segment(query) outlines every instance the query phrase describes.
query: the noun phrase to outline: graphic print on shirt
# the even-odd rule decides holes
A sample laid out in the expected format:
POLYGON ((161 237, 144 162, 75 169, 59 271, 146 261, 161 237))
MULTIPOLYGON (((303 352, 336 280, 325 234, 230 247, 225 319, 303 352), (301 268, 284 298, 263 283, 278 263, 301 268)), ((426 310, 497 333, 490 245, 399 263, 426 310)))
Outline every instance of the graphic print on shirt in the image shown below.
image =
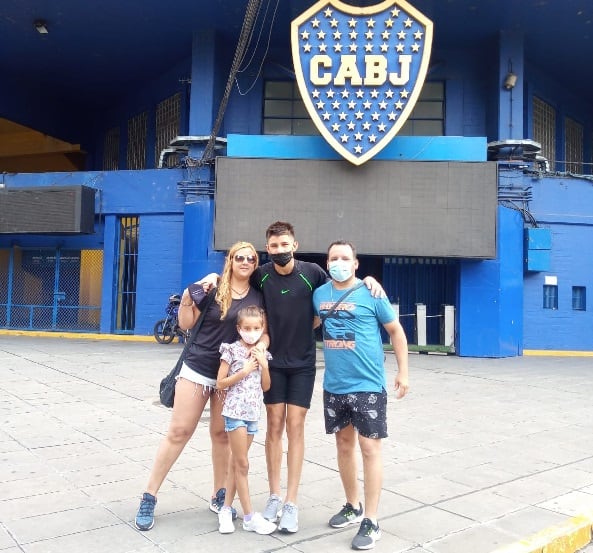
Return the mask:
MULTIPOLYGON (((355 349, 356 343, 356 337, 354 331, 348 327, 347 321, 355 319, 354 311, 356 307, 354 303, 341 302, 331 314, 326 318, 322 328, 322 335, 325 348, 332 349, 355 349), (331 322, 328 326, 329 320, 331 322)), ((328 302, 321 302, 319 310, 321 316, 323 317, 325 313, 331 309, 335 302, 332 301, 328 302)))

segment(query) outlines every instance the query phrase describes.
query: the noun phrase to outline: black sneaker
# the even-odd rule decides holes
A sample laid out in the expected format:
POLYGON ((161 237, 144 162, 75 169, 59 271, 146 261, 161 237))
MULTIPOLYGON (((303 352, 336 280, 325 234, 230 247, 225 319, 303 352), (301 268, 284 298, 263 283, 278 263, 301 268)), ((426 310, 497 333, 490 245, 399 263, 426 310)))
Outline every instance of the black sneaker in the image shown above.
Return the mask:
POLYGON ((147 492, 145 492, 142 497, 138 512, 135 519, 135 525, 138 530, 145 531, 150 530, 154 525, 154 511, 157 501, 156 497, 147 492))
POLYGON ((351 503, 347 502, 342 508, 340 512, 333 516, 329 521, 329 526, 336 528, 342 528, 348 525, 359 523, 363 518, 363 508, 361 503, 359 503, 359 509, 354 508, 351 503))
POLYGON ((374 525, 369 518, 364 518, 361 523, 359 530, 357 534, 352 541, 351 544, 352 549, 359 550, 364 550, 371 549, 375 546, 375 542, 381 538, 381 531, 378 525, 374 525))
MULTIPOLYGON (((226 494, 226 488, 220 488, 217 492, 215 496, 211 500, 209 507, 212 512, 219 514, 223 507, 225 502, 226 494)), ((237 512, 235 508, 231 506, 232 516, 232 520, 237 520, 237 512)))

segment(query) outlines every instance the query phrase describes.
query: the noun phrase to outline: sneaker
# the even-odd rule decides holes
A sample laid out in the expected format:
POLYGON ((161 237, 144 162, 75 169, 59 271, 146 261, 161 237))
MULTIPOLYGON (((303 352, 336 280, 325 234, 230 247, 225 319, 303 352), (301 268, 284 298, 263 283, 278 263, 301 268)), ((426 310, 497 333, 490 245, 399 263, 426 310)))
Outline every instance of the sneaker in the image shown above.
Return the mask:
POLYGON ((151 529, 154 525, 154 511, 157 501, 156 497, 147 492, 145 492, 142 497, 138 512, 135 519, 135 525, 138 530, 147 531, 151 529))
POLYGON ((232 512, 231 508, 223 507, 218 514, 219 528, 219 533, 223 534, 227 534, 235 532, 235 527, 233 523, 233 519, 232 512))
MULTIPOLYGON (((211 500, 209 507, 212 512, 219 514, 224 505, 226 496, 226 488, 220 488, 217 492, 215 496, 211 500)), ((232 520, 237 520, 237 512, 235 508, 231 506, 232 516, 232 520)))
POLYGON ((364 518, 361 523, 359 530, 357 534, 352 541, 351 544, 352 549, 359 550, 365 550, 373 548, 375 546, 375 542, 381 538, 381 531, 378 525, 374 525, 369 518, 364 518))
POLYGON ((267 520, 275 523, 282 512, 282 506, 283 506, 281 498, 277 494, 272 494, 268 499, 264 510, 262 516, 267 520))
POLYGON ((348 525, 359 523, 363 518, 363 508, 361 503, 359 503, 359 509, 355 509, 352 504, 347 502, 342 508, 340 512, 333 516, 329 521, 329 526, 336 528, 342 528, 348 525))
POLYGON ((279 524, 278 525, 278 530, 284 533, 294 533, 298 531, 298 507, 294 503, 288 502, 283 506, 279 524))
POLYGON ((243 521, 243 529, 246 531, 255 532, 258 534, 265 535, 270 534, 276 530, 276 526, 274 523, 267 520, 258 512, 254 513, 249 521, 243 521))

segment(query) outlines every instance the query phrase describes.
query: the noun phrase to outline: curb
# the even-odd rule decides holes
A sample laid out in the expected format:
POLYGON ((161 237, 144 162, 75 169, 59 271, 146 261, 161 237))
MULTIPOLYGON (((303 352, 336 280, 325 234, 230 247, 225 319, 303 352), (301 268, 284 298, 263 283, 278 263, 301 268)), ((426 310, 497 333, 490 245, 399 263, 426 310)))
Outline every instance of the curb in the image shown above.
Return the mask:
POLYGON ((574 553, 591 542, 593 527, 593 510, 568 519, 565 523, 549 527, 527 538, 521 540, 510 545, 497 549, 490 553, 574 553))
POLYGON ((109 340, 120 341, 152 342, 157 343, 153 336, 149 336, 122 334, 109 334, 87 333, 65 332, 10 330, 0 329, 0 336, 24 336, 33 337, 54 338, 77 339, 109 340))

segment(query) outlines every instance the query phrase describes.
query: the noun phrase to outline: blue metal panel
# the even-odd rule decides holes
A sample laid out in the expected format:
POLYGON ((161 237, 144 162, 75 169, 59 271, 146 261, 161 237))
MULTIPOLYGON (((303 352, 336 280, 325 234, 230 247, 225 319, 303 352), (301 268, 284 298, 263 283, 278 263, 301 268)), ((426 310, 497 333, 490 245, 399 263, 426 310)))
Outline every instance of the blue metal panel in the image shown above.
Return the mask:
MULTIPOLYGON (((487 161, 487 148, 486 137, 420 137, 416 136, 402 137, 395 137, 374 159, 381 160, 456 161, 487 161)), ((243 157, 289 159, 342 159, 321 136, 283 136, 261 135, 239 135, 233 134, 228 136, 227 153, 228 157, 243 157)))
POLYGON ((529 228, 525 230, 525 236, 527 249, 534 250, 550 250, 552 246, 551 235, 551 230, 546 228, 529 228))
POLYGON ((549 271, 551 266, 551 250, 537 249, 527 249, 526 254, 525 267, 527 271, 549 271))

